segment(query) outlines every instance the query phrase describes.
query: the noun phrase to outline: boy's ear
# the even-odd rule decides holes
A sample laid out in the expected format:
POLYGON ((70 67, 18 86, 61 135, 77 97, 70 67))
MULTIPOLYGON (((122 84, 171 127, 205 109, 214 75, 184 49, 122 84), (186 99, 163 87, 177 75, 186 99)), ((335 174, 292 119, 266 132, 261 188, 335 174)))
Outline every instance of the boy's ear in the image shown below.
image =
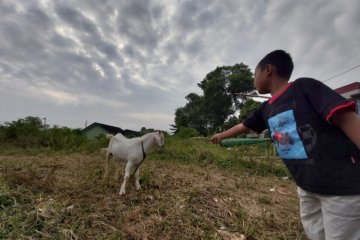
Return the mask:
POLYGON ((265 67, 265 72, 268 76, 269 75, 273 73, 275 69, 274 68, 276 67, 270 64, 267 64, 265 67))
POLYGON ((265 71, 267 72, 271 71, 271 65, 270 64, 266 64, 265 67, 265 71))

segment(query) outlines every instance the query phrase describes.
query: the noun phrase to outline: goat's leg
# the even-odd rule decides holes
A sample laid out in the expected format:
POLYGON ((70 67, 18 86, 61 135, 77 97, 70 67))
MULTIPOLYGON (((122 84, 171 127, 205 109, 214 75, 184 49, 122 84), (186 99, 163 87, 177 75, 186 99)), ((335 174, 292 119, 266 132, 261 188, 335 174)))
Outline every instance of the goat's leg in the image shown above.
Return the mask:
POLYGON ((122 195, 126 194, 125 193, 125 189, 128 179, 129 181, 130 176, 130 172, 132 168, 132 163, 129 161, 128 161, 125 169, 125 173, 123 182, 121 186, 119 194, 122 195))
POLYGON ((135 182, 136 190, 140 190, 141 188, 139 181, 139 169, 141 168, 138 168, 135 173, 135 182))
POLYGON ((105 171, 103 177, 104 180, 108 177, 109 171, 110 160, 111 154, 109 153, 106 154, 105 165, 104 163, 105 167, 105 171))
POLYGON ((116 168, 114 178, 115 181, 118 181, 119 177, 120 165, 120 161, 121 163, 120 159, 116 159, 116 168))

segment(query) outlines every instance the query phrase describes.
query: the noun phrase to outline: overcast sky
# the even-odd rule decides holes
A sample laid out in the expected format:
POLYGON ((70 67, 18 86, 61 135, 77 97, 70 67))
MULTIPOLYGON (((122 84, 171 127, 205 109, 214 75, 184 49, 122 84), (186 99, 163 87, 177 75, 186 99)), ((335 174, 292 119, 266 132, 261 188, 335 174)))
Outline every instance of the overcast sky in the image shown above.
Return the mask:
MULTIPOLYGON (((197 85, 207 74, 218 66, 231 65, 242 62, 246 64, 253 70, 258 61, 267 53, 276 49, 284 49, 292 55, 295 66, 292 80, 305 76, 324 80, 360 64, 360 0, 354 0, 216 0, 191 1, 173 0, 85 0, 81 1, 19 0, 0 0, 0 123, 30 116, 45 118, 47 124, 82 129, 86 123, 98 122, 138 131, 142 127, 167 130, 174 121, 175 109, 186 104, 185 96, 191 92, 202 93, 197 85)), ((334 88, 360 80, 360 67, 324 83, 334 88)))

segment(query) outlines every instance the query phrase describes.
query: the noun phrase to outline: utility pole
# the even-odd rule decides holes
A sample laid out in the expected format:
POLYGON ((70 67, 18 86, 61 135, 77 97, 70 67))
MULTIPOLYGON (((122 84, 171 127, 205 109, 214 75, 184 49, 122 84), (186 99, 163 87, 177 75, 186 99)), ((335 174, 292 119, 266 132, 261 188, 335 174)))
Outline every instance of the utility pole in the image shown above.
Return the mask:
POLYGON ((44 117, 43 120, 43 130, 45 130, 46 126, 46 117, 44 117))

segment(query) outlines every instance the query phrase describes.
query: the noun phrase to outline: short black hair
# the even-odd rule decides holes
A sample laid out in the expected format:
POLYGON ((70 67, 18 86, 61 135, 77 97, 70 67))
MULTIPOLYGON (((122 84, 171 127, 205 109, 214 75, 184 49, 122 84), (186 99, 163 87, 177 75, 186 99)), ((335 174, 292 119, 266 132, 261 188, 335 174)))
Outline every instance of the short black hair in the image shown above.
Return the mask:
POLYGON ((292 59, 289 53, 288 53, 283 50, 276 50, 267 54, 258 64, 258 66, 262 69, 264 69, 267 64, 270 64, 275 66, 276 67, 276 71, 279 76, 288 78, 289 79, 292 73, 294 67, 292 59))

